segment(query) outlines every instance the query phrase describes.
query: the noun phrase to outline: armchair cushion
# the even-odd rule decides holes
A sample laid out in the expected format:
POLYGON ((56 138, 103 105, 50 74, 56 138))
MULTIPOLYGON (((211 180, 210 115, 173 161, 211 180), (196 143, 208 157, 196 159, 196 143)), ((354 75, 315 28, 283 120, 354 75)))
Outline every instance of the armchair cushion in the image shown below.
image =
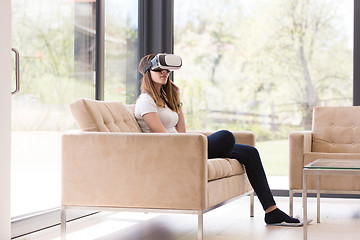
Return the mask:
POLYGON ((84 99, 80 99, 70 105, 71 111, 81 131, 106 132, 142 132, 134 116, 132 111, 131 106, 126 106, 119 102, 106 102, 84 99))
POLYGON ((208 181, 209 181, 226 177, 243 174, 245 172, 243 166, 235 159, 219 158, 215 158, 217 159, 209 159, 208 162, 208 181))
POLYGON ((317 107, 314 109, 313 128, 313 151, 316 152, 341 153, 360 153, 360 107, 352 106, 347 107, 317 107))

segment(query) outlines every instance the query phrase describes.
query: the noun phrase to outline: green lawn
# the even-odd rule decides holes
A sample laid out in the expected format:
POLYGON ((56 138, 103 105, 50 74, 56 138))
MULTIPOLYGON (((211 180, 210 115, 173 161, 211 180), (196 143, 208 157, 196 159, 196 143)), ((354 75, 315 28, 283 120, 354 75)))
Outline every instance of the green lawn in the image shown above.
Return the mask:
POLYGON ((289 164, 288 161, 289 150, 288 143, 288 139, 283 140, 279 140, 259 142, 256 142, 256 146, 260 153, 265 170, 268 176, 288 176, 288 168, 289 164))

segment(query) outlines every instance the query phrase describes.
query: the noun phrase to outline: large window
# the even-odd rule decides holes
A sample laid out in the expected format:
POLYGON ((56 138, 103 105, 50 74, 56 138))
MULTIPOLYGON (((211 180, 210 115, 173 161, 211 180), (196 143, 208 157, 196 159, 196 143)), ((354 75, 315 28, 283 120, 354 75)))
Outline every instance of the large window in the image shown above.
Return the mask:
POLYGON ((106 0, 105 3, 105 82, 105 100, 110 101, 121 101, 124 103, 134 103, 137 97, 138 92, 137 87, 138 69, 137 71, 138 45, 138 6, 137 1, 121 0, 106 0))
MULTIPOLYGON (((96 77, 96 40, 97 28, 96 24, 97 6, 96 0, 55 0, 51 1, 37 0, 30 1, 22 0, 12 0, 12 46, 20 51, 21 85, 20 92, 12 98, 12 155, 11 186, 11 214, 14 227, 12 233, 14 237, 37 229, 30 229, 34 224, 22 224, 22 220, 59 209, 61 198, 61 135, 65 130, 78 129, 70 111, 69 104, 80 98, 95 99, 96 77), (24 225, 25 228, 18 229, 19 225, 24 225)), ((124 0, 120 1, 107 0, 105 7, 106 18, 105 41, 106 52, 105 61, 106 68, 105 75, 105 100, 127 101, 132 102, 136 96, 137 60, 137 1, 124 0)), ((49 225, 59 223, 60 219, 56 218, 54 223, 48 219, 45 223, 49 225)), ((46 227, 35 223, 39 228, 46 227)))
POLYGON ((91 51, 92 26, 91 22, 93 2, 75 2, 71 0, 48 1, 36 0, 30 2, 23 0, 12 0, 12 46, 20 52, 21 85, 20 92, 12 98, 12 136, 11 211, 12 218, 40 212, 60 206, 61 193, 60 176, 61 167, 60 156, 60 140, 62 131, 76 128, 70 112, 69 104, 79 98, 94 98, 93 71, 91 65, 87 64, 94 59, 89 58, 91 51))
MULTIPOLYGON (((317 105, 352 105, 353 81, 353 24, 354 0, 196 0, 174 0, 175 43, 174 52, 183 58, 183 68, 175 73, 175 81, 181 87, 188 130, 250 130, 256 134, 258 147, 262 156, 267 174, 273 176, 285 176, 287 183, 288 165, 288 133, 294 130, 309 130, 311 126, 312 108, 317 105)), ((63 131, 77 128, 69 110, 69 104, 79 98, 95 98, 96 58, 96 0, 32 0, 12 0, 12 46, 20 51, 22 83, 20 93, 12 98, 12 219, 60 207, 60 138, 63 131)), ((105 100, 133 103, 137 97, 138 85, 137 60, 139 48, 138 43, 138 1, 128 0, 105 0, 105 5, 105 74, 104 78, 105 100)))
POLYGON ((311 130, 312 110, 315 105, 352 105, 353 83, 353 0, 256 0, 252 1, 234 0, 201 0, 195 1, 175 0, 175 53, 183 57, 183 68, 175 74, 175 80, 181 87, 187 124, 190 130, 196 129, 217 130, 221 129, 238 130, 250 130, 256 134, 257 142, 268 175, 277 176, 288 176, 288 134, 293 130, 311 130))

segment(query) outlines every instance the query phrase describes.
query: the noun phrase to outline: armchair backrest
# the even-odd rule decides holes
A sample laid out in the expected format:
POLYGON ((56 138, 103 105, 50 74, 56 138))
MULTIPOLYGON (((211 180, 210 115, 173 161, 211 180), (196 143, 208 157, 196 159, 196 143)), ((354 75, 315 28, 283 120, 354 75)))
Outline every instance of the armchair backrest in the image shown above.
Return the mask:
POLYGON ((85 99, 80 99, 70 105, 71 112, 81 131, 109 132, 142 132, 135 118, 133 110, 133 106, 129 105, 125 105, 120 102, 108 102, 85 99))
POLYGON ((315 107, 313 114, 313 122, 312 126, 313 136, 312 151, 315 152, 342 153, 360 153, 360 106, 345 106, 343 107, 315 107))

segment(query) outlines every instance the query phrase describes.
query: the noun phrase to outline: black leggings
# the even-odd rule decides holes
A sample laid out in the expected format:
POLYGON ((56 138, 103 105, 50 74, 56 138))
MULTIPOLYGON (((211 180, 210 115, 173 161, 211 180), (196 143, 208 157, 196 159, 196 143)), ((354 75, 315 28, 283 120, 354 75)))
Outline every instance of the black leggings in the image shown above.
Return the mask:
POLYGON ((248 145, 236 144, 234 135, 230 132, 225 130, 220 131, 216 132, 207 137, 208 139, 208 158, 232 158, 237 159, 240 163, 244 165, 249 180, 261 203, 264 210, 273 205, 276 205, 269 187, 264 169, 261 160, 260 156, 256 148, 248 145))

